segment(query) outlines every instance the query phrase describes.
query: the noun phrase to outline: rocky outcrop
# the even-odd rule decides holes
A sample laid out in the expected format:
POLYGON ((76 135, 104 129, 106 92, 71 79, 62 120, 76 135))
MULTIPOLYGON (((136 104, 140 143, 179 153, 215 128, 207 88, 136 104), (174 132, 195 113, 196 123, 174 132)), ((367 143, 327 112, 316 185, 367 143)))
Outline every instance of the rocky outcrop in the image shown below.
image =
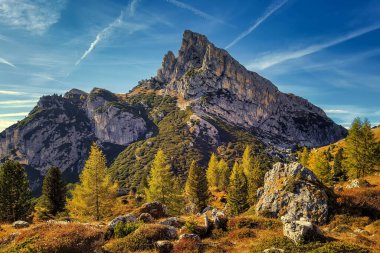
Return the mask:
POLYGON ((268 80, 253 72, 247 70, 224 50, 216 47, 204 36, 190 31, 185 31, 181 47, 176 58, 171 51, 164 57, 162 67, 158 72, 156 77, 148 83, 156 82, 158 88, 165 87, 166 90, 177 92, 179 96, 190 102, 192 106, 199 116, 216 117, 222 119, 230 123, 254 132, 265 142, 282 147, 287 147, 297 144, 304 146, 322 146, 343 138, 347 132, 344 128, 335 124, 323 111, 306 100, 292 94, 285 94, 281 92, 268 80))
POLYGON ((282 164, 284 163, 276 163, 271 170, 267 172, 265 176, 264 187, 258 190, 258 201, 256 207, 256 212, 261 214, 275 217, 279 217, 283 216, 283 219, 290 221, 300 220, 302 218, 308 221, 318 224, 323 224, 328 220, 329 201, 327 188, 323 185, 311 171, 298 163, 282 164))
POLYGON ((167 206, 157 201, 152 201, 154 202, 149 202, 142 205, 136 212, 139 216, 140 215, 143 213, 149 213, 152 217, 156 219, 164 217, 168 216, 167 215, 167 206))
MULTIPOLYGON (((97 141, 111 159, 126 146, 130 143, 144 137, 148 130, 147 124, 141 112, 122 101, 118 97, 106 90, 95 88, 88 94, 82 91, 74 89, 62 96, 55 95, 42 97, 34 108, 25 119, 10 127, 0 134, 0 160, 7 158, 17 160, 36 171, 40 175, 36 176, 35 180, 46 172, 49 167, 56 166, 60 168, 68 181, 75 181, 78 177, 78 172, 84 167, 84 162, 87 157, 91 142, 97 141)), ((35 185, 31 184, 37 188, 41 186, 41 181, 35 185)))
POLYGON ((13 227, 18 229, 19 228, 25 228, 30 226, 30 224, 28 222, 19 220, 19 221, 12 222, 14 223, 12 225, 13 227))
POLYGON ((299 244, 311 242, 316 241, 325 241, 325 238, 322 232, 317 226, 312 223, 308 221, 303 219, 299 220, 291 221, 284 219, 282 219, 284 224, 283 230, 284 236, 285 236, 292 240, 295 244, 299 245, 299 244))

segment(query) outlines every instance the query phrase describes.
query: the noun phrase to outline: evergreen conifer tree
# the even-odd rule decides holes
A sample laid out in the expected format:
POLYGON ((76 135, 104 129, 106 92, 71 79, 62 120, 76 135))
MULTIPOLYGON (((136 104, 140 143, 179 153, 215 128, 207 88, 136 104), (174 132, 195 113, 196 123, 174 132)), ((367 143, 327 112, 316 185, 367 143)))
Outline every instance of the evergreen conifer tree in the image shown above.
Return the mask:
POLYGON ((331 166, 330 166, 328 158, 325 152, 317 152, 315 159, 315 162, 313 170, 317 176, 323 183, 327 185, 331 185, 332 183, 332 179, 331 166))
POLYGON ((235 161, 230 179, 230 183, 228 192, 227 201, 228 209, 231 215, 237 215, 247 210, 249 206, 248 201, 248 191, 247 180, 242 167, 235 161))
POLYGON ((148 177, 148 188, 145 189, 146 196, 148 201, 158 201, 168 207, 169 212, 174 213, 180 213, 182 208, 183 202, 183 198, 180 187, 179 181, 174 175, 171 170, 169 163, 167 161, 163 151, 160 149, 157 153, 152 164, 150 174, 148 177))
POLYGON ((208 188, 205 171, 194 161, 192 161, 188 174, 188 177, 185 186, 185 194, 187 202, 189 208, 192 213, 197 213, 204 209, 207 205, 208 197, 208 188))
POLYGON ((218 189, 222 191, 226 191, 228 190, 230 175, 231 177, 231 172, 230 168, 227 163, 224 159, 220 159, 218 166, 219 176, 218 189))
POLYGON ((215 188, 218 187, 219 176, 218 167, 218 160, 215 154, 213 152, 212 154, 209 161, 207 170, 206 174, 207 178, 208 186, 211 187, 215 188))
POLYGON ((72 217, 83 220, 96 220, 98 221, 109 216, 116 202, 116 195, 118 187, 116 183, 113 183, 108 173, 106 163, 106 159, 100 148, 95 143, 92 144, 89 157, 80 176, 80 183, 71 191, 72 199, 67 200, 67 207, 72 217))
POLYGON ((308 167, 309 165, 309 159, 310 155, 309 151, 307 147, 304 147, 301 154, 300 155, 299 161, 304 167, 308 167))
POLYGON ((344 181, 347 180, 347 175, 346 171, 343 167, 343 158, 344 160, 343 153, 343 148, 340 148, 337 152, 334 157, 333 172, 333 178, 334 182, 344 181))
POLYGON ((27 218, 30 214, 32 210, 32 197, 30 188, 27 176, 25 170, 20 163, 12 160, 8 160, 0 166, 0 221, 5 221, 10 222, 18 220, 27 218))
POLYGON ((50 214, 55 215, 59 212, 61 212, 64 210, 66 202, 66 186, 62 178, 62 175, 58 167, 51 167, 48 171, 44 178, 42 190, 42 196, 43 206, 47 209, 50 214))

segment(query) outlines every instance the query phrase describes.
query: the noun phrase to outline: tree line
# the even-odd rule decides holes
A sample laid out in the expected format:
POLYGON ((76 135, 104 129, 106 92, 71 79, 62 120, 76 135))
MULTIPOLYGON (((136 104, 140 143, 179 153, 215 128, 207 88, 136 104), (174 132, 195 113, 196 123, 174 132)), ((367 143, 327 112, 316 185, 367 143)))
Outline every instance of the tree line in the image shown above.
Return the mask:
MULTIPOLYGON (((75 219, 88 221, 105 219, 111 215, 116 204, 118 184, 113 182, 109 174, 104 154, 97 145, 92 144, 89 156, 80 175, 80 181, 69 190, 58 167, 51 167, 47 172, 43 180, 42 195, 37 200, 33 199, 26 172, 22 165, 16 161, 7 160, 0 167, 0 221, 10 222, 22 219, 31 219, 33 214, 41 219, 53 219, 63 214, 75 219)), ((144 192, 146 201, 158 201, 166 205, 170 213, 174 214, 185 213, 198 213, 209 204, 212 191, 220 191, 227 192, 227 206, 230 214, 237 214, 246 210, 256 202, 256 190, 262 186, 265 172, 269 167, 265 155, 252 156, 252 148, 247 146, 241 159, 235 162, 231 169, 224 159, 218 159, 215 153, 211 155, 207 168, 201 167, 197 161, 192 161, 190 166, 185 184, 181 184, 180 179, 173 173, 170 163, 161 148, 156 154, 151 166, 150 174, 147 179, 148 184, 144 192)))
POLYGON ((375 140, 374 134, 371 130, 370 122, 366 119, 363 121, 359 118, 354 119, 348 132, 348 136, 342 144, 332 145, 325 149, 312 151, 305 147, 303 149, 298 155, 300 164, 313 170, 316 175, 327 185, 332 185, 336 183, 350 179, 363 177, 369 175, 373 172, 376 165, 380 165, 380 143, 375 140))

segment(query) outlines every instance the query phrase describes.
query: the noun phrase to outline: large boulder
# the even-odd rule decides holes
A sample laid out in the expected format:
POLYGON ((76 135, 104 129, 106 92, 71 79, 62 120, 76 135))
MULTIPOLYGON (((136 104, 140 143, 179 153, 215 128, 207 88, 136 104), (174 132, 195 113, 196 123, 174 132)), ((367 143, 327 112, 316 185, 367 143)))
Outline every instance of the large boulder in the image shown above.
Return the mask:
POLYGON ((282 220, 284 225, 283 230, 284 236, 288 237, 290 239, 296 244, 298 245, 304 243, 316 241, 325 241, 325 238, 320 229, 314 224, 308 221, 303 219, 294 221, 290 221, 283 217, 282 216, 282 220))
POLYGON ((162 241, 157 241, 155 245, 157 247, 155 247, 157 252, 160 253, 168 253, 172 252, 173 248, 173 243, 167 240, 160 240, 162 241))
POLYGON ((15 228, 25 228, 30 226, 30 225, 29 223, 25 221, 19 220, 20 221, 16 221, 11 225, 15 228))
POLYGON ((280 163, 276 163, 271 170, 267 172, 265 176, 264 187, 258 190, 258 201, 256 207, 256 212, 263 215, 275 217, 279 217, 283 216, 288 220, 299 220, 302 218, 317 224, 323 224, 327 222, 328 216, 328 204, 329 200, 328 193, 329 190, 320 182, 313 172, 298 163, 292 163, 288 164, 280 163))
POLYGON ((140 207, 137 211, 137 214, 140 215, 143 213, 149 213, 153 218, 157 219, 168 216, 167 215, 167 206, 157 201, 153 201, 153 202, 146 203, 140 207))

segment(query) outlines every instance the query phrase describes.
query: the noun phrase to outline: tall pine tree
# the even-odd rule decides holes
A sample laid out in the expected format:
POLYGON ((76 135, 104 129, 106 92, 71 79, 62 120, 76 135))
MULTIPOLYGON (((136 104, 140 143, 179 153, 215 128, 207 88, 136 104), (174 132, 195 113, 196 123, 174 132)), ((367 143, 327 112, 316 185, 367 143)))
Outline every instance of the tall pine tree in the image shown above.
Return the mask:
POLYGON ((346 163, 352 172, 357 178, 362 177, 366 175, 371 172, 375 163, 376 159, 375 148, 374 136, 371 130, 370 123, 366 119, 363 123, 359 118, 355 118, 349 130, 348 136, 346 140, 346 147, 345 152, 347 156, 346 163))
POLYGON ((213 152, 212 154, 209 161, 207 170, 206 174, 207 178, 208 186, 212 188, 217 188, 218 186, 219 177, 218 166, 218 160, 215 154, 213 152))
POLYGON ((249 206, 248 201, 248 191, 247 180, 242 167, 235 161, 230 179, 230 183, 228 192, 227 201, 228 209, 230 214, 235 215, 239 214, 247 210, 249 206))
POLYGON ((169 212, 173 213, 173 214, 181 212, 181 206, 183 202, 183 198, 180 187, 179 181, 172 172, 169 164, 167 161, 163 151, 160 149, 157 153, 152 164, 150 174, 148 177, 148 188, 145 189, 146 196, 148 201, 158 201, 168 207, 169 212))
POLYGON ((55 215, 59 212, 64 211, 66 202, 66 186, 62 178, 62 175, 58 167, 51 167, 48 171, 44 178, 42 190, 42 197, 43 205, 47 210, 50 214, 55 215))
POLYGON ((0 221, 7 221, 9 222, 27 218, 30 214, 32 210, 32 197, 27 176, 25 170, 21 165, 21 164, 15 161, 8 160, 0 166, 0 221))
POLYGON ((106 159, 100 148, 94 143, 91 148, 89 157, 80 176, 80 183, 76 185, 72 192, 72 199, 67 200, 67 207, 72 217, 83 220, 96 220, 98 221, 109 216, 116 200, 116 195, 118 187, 117 184, 112 182, 107 170, 106 159))
POLYGON ((231 177, 231 172, 230 168, 227 163, 224 159, 220 159, 220 160, 218 164, 219 179, 218 182, 218 189, 222 191, 226 191, 228 190, 230 175, 231 177))
POLYGON ((343 158, 344 160, 343 153, 343 148, 340 148, 337 152, 334 157, 333 172, 333 181, 336 182, 343 181, 347 180, 347 174, 346 170, 343 167, 343 158))
POLYGON ((332 179, 331 166, 330 166, 328 158, 325 152, 317 152, 315 157, 315 161, 313 170, 317 176, 324 184, 328 185, 332 185, 332 179))
POLYGON ((188 177, 185 186, 185 195, 188 206, 191 213, 197 213, 204 209, 207 205, 208 197, 208 187, 206 177, 205 170, 198 165, 195 161, 192 161, 188 174, 188 177))

